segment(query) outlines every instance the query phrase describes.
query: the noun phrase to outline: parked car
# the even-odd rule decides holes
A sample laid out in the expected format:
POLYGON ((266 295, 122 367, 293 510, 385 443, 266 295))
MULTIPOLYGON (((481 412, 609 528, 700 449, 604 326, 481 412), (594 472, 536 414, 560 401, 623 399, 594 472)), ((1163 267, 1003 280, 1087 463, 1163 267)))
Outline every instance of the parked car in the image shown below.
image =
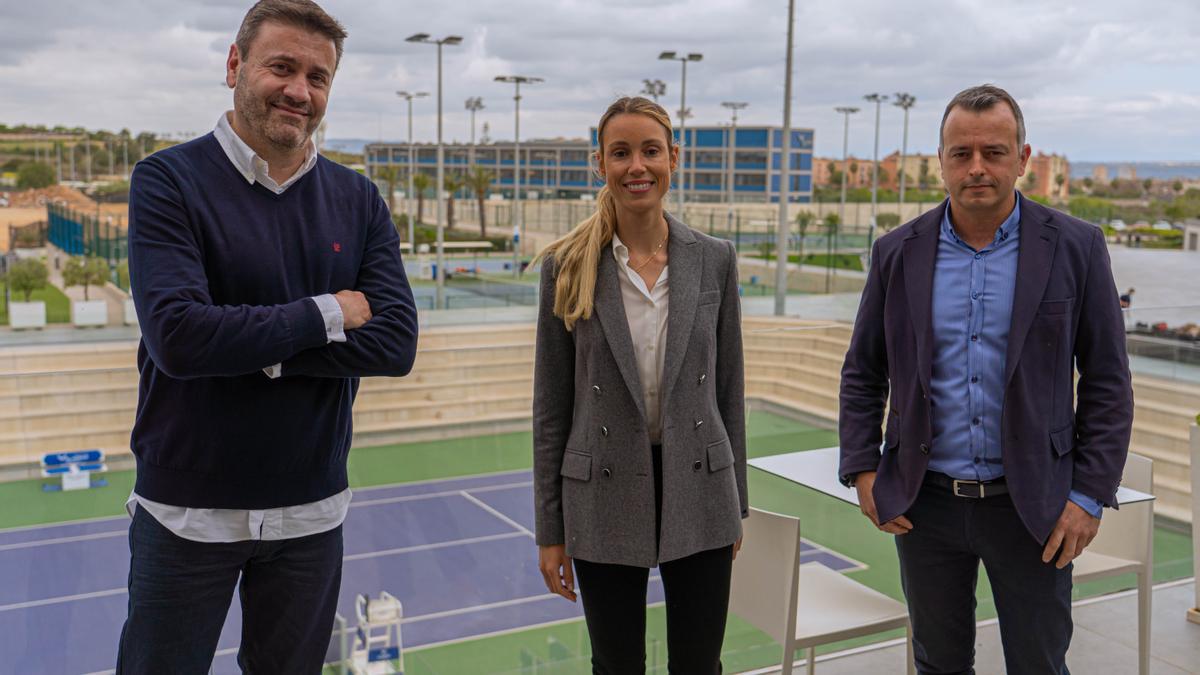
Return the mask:
POLYGON ((1113 219, 1108 225, 1113 229, 1119 231, 1125 230, 1127 227, 1126 223, 1121 219, 1113 219))
POLYGON ((1168 231, 1174 229, 1171 223, 1165 220, 1159 220, 1152 225, 1152 229, 1157 230, 1164 231, 1168 231))

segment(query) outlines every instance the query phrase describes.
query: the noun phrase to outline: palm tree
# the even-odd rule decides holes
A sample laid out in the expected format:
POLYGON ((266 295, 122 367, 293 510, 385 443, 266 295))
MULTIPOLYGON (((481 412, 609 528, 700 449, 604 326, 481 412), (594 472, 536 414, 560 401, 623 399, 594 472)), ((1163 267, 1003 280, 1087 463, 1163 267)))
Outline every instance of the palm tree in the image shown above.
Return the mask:
POLYGON ((815 221, 815 215, 808 211, 802 211, 796 214, 795 220, 799 236, 799 240, 798 245, 799 251, 798 263, 802 265, 804 262, 804 243, 807 229, 815 221))
POLYGON ((479 215, 481 238, 486 239, 486 223, 485 200, 494 179, 494 173, 486 168, 479 166, 474 166, 471 171, 465 177, 467 187, 471 190, 477 200, 479 215))
POLYGON ((447 196, 447 205, 446 210, 447 218, 446 225, 448 229, 452 229, 454 225, 454 206, 455 194, 466 186, 466 181, 462 174, 450 172, 445 174, 443 181, 443 189, 447 196))
POLYGON ((387 190, 386 199, 390 213, 394 213, 395 209, 394 200, 395 186, 398 176, 396 168, 392 166, 384 166, 376 168, 375 172, 376 178, 384 180, 387 190))
POLYGON ((423 205, 426 192, 432 188, 433 181, 428 174, 421 172, 415 172, 412 178, 413 187, 418 201, 418 210, 416 218, 416 223, 423 223, 423 205))

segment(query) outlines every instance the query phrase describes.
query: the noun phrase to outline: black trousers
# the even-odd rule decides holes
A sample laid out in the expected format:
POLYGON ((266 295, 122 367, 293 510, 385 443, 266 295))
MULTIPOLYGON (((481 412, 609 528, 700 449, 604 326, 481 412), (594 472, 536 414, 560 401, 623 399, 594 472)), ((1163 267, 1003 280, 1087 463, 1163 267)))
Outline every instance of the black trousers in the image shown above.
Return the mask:
MULTIPOLYGON (((715 675, 722 672, 720 658, 727 616, 733 552, 731 545, 660 564, 659 569, 666 597, 668 673, 681 675, 715 675)), ((597 675, 627 675, 645 672, 646 600, 649 568, 597 563, 576 559, 574 563, 591 644, 593 672, 597 675)), ((656 523, 661 523, 661 447, 653 446, 656 493, 656 523)))
POLYGON ((157 522, 147 511, 138 507, 128 534, 131 552, 128 615, 121 634, 116 670, 117 674, 207 674, 236 587, 240 592, 243 623, 238 663, 244 673, 320 674, 331 635, 342 571, 342 528, 301 538, 278 541, 248 541, 228 543, 200 543, 181 538, 157 522))
POLYGON ((1071 615, 1072 565, 1061 570, 1041 560, 1043 548, 1026 530, 1008 494, 978 499, 955 497, 949 490, 926 481, 907 515, 914 527, 908 534, 895 536, 901 569, 901 578, 912 624, 917 669, 922 675, 973 674, 975 631, 975 591, 980 561, 985 567, 996 604, 1007 673, 1011 675, 1069 675, 1064 660, 1073 630, 1071 615))

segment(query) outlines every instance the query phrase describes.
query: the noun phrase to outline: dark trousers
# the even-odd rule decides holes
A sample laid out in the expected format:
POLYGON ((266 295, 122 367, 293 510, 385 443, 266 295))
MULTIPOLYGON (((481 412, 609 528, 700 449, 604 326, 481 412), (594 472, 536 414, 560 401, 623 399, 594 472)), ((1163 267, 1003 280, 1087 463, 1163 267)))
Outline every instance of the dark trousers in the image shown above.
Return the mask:
MULTIPOLYGON (((714 675, 721 673, 720 656, 727 616, 733 553, 731 545, 659 564, 659 570, 665 591, 667 624, 668 672, 673 674, 714 675)), ((574 563, 591 644, 593 672, 597 675, 625 675, 645 672, 646 600, 649 568, 597 563, 576 559, 574 563)), ((656 531, 661 530, 661 497, 662 489, 661 446, 653 446, 652 451, 656 496, 656 531)))
MULTIPOLYGON (((659 569, 666 597, 668 673, 685 675, 715 675, 721 672, 720 656, 726 623, 732 562, 732 545, 660 564, 659 569)), ((593 672, 598 675, 625 675, 645 672, 646 597, 649 569, 622 565, 595 563, 575 559, 575 568, 591 643, 593 672)))
POLYGON ((205 674, 209 670, 235 587, 239 590, 242 612, 242 633, 237 663, 245 673, 320 673, 330 639, 340 583, 343 550, 341 527, 311 536, 279 541, 248 541, 228 543, 198 543, 179 537, 161 525, 146 510, 138 508, 131 524, 129 538, 131 557, 128 615, 121 634, 116 673, 121 674, 205 674))
POLYGON ((902 582, 912 624, 916 665, 922 675, 973 674, 975 631, 975 591, 980 561, 985 567, 996 604, 1007 672, 1011 675, 1069 675, 1064 660, 1073 629, 1071 614, 1072 565, 1061 570, 1041 560, 1043 547, 1025 529, 1008 494, 978 499, 956 497, 949 490, 926 481, 907 515, 914 528, 907 534, 896 536, 902 582))

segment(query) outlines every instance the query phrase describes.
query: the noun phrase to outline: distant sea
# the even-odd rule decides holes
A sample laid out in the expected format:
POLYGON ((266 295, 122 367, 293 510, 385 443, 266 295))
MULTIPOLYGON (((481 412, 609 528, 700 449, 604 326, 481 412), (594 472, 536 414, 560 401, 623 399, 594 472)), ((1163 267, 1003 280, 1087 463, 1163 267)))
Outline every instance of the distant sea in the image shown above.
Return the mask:
POLYGON ((1095 162, 1071 161, 1071 178, 1082 178, 1092 176, 1093 170, 1096 166, 1103 165, 1107 167, 1108 175, 1110 180, 1119 176, 1120 167, 1134 167, 1138 179, 1152 178, 1159 179, 1169 179, 1200 180, 1200 161, 1139 162, 1125 162, 1113 161, 1095 162))

